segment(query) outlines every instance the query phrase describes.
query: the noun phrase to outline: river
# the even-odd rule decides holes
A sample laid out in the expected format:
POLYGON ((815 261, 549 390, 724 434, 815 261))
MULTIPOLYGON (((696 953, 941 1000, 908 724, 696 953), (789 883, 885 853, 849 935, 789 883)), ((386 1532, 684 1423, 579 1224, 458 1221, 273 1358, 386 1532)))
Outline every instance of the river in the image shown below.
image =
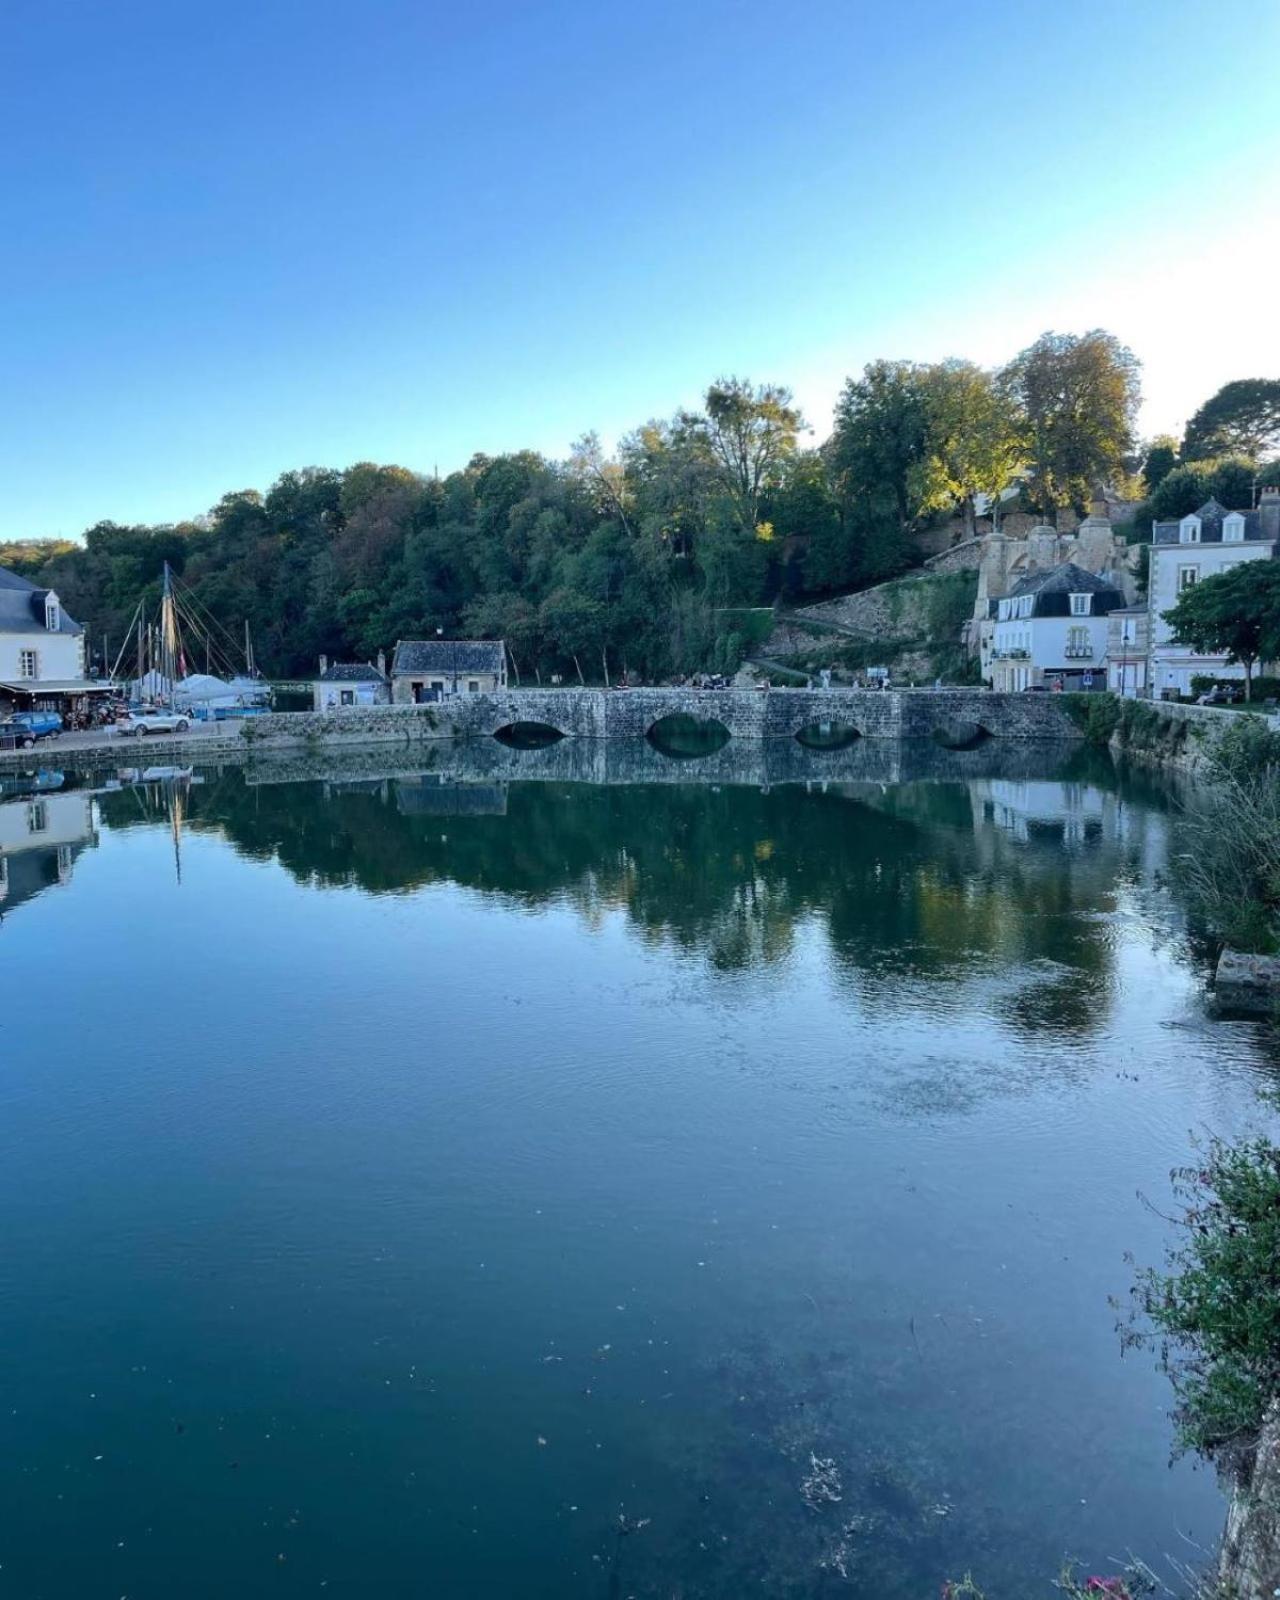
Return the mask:
POLYGON ((445 756, 426 774, 394 769, 389 757, 166 775, 104 772, 7 779, 1 803, 0 1300, 0 1593, 30 1600, 309 1596, 571 1597, 926 1596, 970 1569, 994 1598, 1044 1590, 1067 1556, 1109 1573, 1131 1552, 1165 1573, 1218 1536, 1223 1501, 1210 1471, 1170 1459, 1169 1386, 1148 1355, 1121 1356, 1110 1299, 1165 1247, 1169 1168, 1188 1158, 1192 1129, 1239 1130, 1278 1059, 1271 1031, 1206 1015, 1207 960, 1166 880, 1175 816, 1159 786, 1081 754, 989 752, 865 773, 790 753, 782 777, 641 757, 636 781, 584 781, 486 744, 484 760, 445 756))

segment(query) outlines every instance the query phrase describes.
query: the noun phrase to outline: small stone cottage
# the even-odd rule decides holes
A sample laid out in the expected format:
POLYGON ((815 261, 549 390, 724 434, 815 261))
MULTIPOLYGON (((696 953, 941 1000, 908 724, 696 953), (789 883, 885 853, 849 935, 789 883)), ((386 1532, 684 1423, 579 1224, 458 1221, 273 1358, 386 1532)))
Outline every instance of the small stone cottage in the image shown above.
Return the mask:
POLYGON ((385 659, 380 657, 378 664, 329 662, 323 655, 319 662, 319 675, 312 681, 313 709, 318 712, 336 708, 381 705, 389 703, 391 698, 390 685, 385 670, 385 659))
POLYGON ((399 641, 395 648, 391 669, 392 698, 396 704, 431 703, 462 694, 492 692, 507 687, 506 653, 504 641, 451 640, 440 638, 432 641, 399 641))

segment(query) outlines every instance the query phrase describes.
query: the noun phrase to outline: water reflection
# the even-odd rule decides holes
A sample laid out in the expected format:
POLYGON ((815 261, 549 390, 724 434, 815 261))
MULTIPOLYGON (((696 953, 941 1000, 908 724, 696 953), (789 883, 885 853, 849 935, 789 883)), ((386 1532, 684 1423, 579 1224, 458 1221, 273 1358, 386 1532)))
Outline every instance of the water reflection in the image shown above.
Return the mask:
MULTIPOLYGON (((284 762, 223 771, 182 797, 183 826, 220 832, 246 857, 279 862, 300 882, 392 894, 450 882, 530 908, 567 902, 592 921, 618 910, 646 937, 695 953, 726 976, 768 970, 786 962, 808 929, 821 929, 836 968, 865 1008, 894 1007, 902 983, 988 984, 993 964, 1019 972, 1018 984, 990 1002, 1010 1026, 1025 1034, 1089 1032, 1105 1025, 1110 1001, 1112 924, 1122 895, 1149 883, 1169 849, 1163 798, 1085 752, 1061 754, 1053 777, 1024 777, 1017 769, 1045 752, 982 749, 961 753, 860 743, 856 750, 814 754, 790 744, 753 755, 806 774, 799 784, 636 782, 628 776, 654 754, 571 742, 517 756, 488 741, 440 752, 433 772, 396 772, 397 754, 370 752, 356 764, 284 762), (506 782, 509 759, 551 764, 543 781, 506 782), (592 764, 593 782, 558 781, 564 753, 592 764), (860 776, 814 781, 833 759, 860 776), (868 767, 897 770, 897 782, 865 776, 868 767), (953 775, 998 770, 1002 762, 1012 776, 953 775)), ((125 830, 150 819, 131 789, 98 798, 104 823, 125 830)))

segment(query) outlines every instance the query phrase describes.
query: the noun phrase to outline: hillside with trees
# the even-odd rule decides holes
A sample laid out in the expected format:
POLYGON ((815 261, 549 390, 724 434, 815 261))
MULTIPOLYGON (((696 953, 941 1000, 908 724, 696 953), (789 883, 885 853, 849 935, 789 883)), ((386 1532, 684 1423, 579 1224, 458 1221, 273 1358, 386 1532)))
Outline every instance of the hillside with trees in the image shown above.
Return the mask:
MULTIPOLYGON (((920 531, 960 509, 972 527, 975 502, 1020 481, 1023 504, 1046 515, 1068 505, 1083 510, 1095 485, 1128 480, 1141 463, 1133 428, 1140 395, 1138 361, 1113 335, 1096 330, 1080 335, 1046 334, 1004 369, 991 371, 966 362, 875 361, 843 386, 829 439, 819 448, 786 387, 727 377, 708 387, 701 407, 638 426, 609 454, 595 434, 585 434, 559 462, 528 451, 474 458, 444 478, 365 461, 341 471, 313 466, 285 473, 266 491, 236 489, 198 520, 163 527, 98 523, 79 545, 35 541, 0 547, 0 562, 57 589, 69 611, 87 625, 95 652, 118 649, 140 594, 156 594, 166 560, 182 576, 196 603, 234 632, 249 622, 260 663, 274 676, 309 672, 320 654, 366 660, 399 638, 445 633, 505 638, 522 682, 555 672, 597 680, 626 671, 652 678, 701 668, 732 669, 768 617, 751 609, 868 586, 914 566, 920 531)), ((1261 446, 1275 439, 1273 389, 1202 408, 1196 427, 1211 439, 1261 446)), ((1156 496, 1204 498, 1200 473, 1170 444, 1166 458, 1147 454, 1156 496)), ((1243 474, 1223 492, 1236 504, 1245 490, 1243 474)))

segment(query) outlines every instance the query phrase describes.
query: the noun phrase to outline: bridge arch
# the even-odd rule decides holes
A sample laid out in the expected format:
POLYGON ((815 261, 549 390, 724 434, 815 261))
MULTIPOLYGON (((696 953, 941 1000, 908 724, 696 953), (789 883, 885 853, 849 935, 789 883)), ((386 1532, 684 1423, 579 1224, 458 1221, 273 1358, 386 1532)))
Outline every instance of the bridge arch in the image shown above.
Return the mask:
POLYGON ((823 752, 844 750, 862 737, 861 730, 849 722, 823 719, 810 722, 797 729, 793 736, 796 742, 808 751, 823 752))
POLYGON ((990 730, 980 722, 963 719, 954 719, 933 727, 930 736, 936 744, 947 750, 962 751, 973 749, 982 744, 992 737, 990 730))
POLYGON ((565 732, 553 724, 538 720, 517 720, 503 724, 494 731, 493 737, 506 747, 517 750, 537 750, 546 748, 559 742, 566 737, 565 732))
POLYGON ((672 710, 652 720, 645 732, 645 738, 660 753, 674 759, 696 759, 716 753, 728 743, 732 736, 731 730, 720 718, 711 715, 703 716, 680 710, 672 710))

